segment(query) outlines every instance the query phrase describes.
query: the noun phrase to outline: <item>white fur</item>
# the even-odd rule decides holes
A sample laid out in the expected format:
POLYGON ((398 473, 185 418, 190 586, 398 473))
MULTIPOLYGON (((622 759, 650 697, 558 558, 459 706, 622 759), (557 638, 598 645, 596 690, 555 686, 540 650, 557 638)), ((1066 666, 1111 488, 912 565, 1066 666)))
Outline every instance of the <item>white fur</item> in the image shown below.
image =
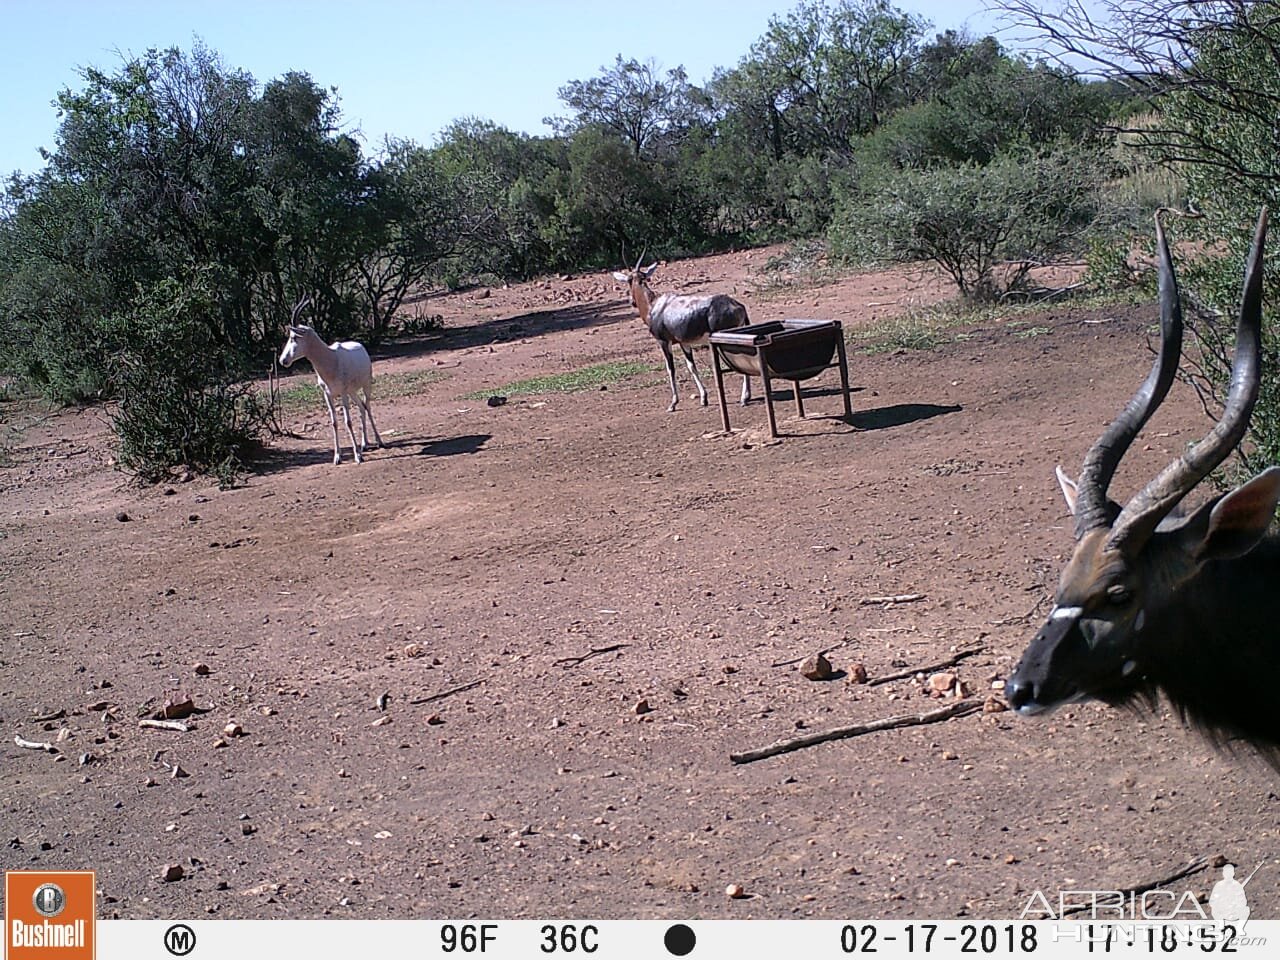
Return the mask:
POLYGON ((310 360, 316 372, 330 415, 334 445, 334 465, 342 462, 334 401, 336 397, 342 402, 344 422, 351 440, 355 461, 360 463, 367 444, 366 414, 378 446, 383 445, 371 411, 372 362, 364 346, 356 341, 345 341, 326 345, 312 327, 305 325, 289 325, 289 339, 280 353, 279 362, 287 368, 300 357, 310 360), (352 397, 356 399, 360 410, 362 430, 360 446, 356 445, 350 414, 349 404, 352 397))

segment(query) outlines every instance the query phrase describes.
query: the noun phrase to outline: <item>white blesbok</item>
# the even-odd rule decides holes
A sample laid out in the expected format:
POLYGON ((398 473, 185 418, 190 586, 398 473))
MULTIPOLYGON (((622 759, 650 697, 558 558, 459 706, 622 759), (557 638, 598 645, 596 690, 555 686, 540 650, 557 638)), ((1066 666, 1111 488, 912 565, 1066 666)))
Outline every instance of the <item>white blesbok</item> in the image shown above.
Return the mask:
POLYGON ((367 445, 366 415, 373 430, 377 445, 381 448, 382 442, 370 406, 372 379, 372 362, 364 346, 356 341, 341 341, 328 346, 311 326, 294 322, 309 301, 305 300, 295 307, 288 328, 288 339, 279 357, 280 364, 287 367, 301 357, 311 361, 327 406, 332 426, 334 447, 334 465, 342 460, 336 417, 335 397, 342 403, 344 421, 351 440, 355 462, 361 462, 367 445), (356 446, 349 406, 352 396, 356 399, 360 412, 362 430, 360 445, 356 446))

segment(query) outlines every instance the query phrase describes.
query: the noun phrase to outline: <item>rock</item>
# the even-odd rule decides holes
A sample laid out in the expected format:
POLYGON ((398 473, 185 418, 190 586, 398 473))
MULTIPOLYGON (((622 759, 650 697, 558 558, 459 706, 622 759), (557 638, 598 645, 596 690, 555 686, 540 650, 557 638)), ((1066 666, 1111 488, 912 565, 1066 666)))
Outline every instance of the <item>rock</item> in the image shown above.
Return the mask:
POLYGON ((832 677, 832 667, 829 661, 821 652, 806 659, 799 669, 804 678, 814 681, 827 680, 832 677))
POLYGON ((868 678, 868 673, 865 665, 859 662, 852 665, 849 671, 849 681, 858 684, 863 684, 867 682, 868 678))
POLYGON ((637 715, 643 715, 649 713, 652 709, 646 698, 641 698, 633 705, 632 712, 637 715))
POLYGON ((196 707, 192 699, 184 693, 174 691, 166 698, 162 707, 155 715, 156 719, 167 719, 174 720, 187 718, 196 712, 196 707))
POLYGON ((928 688, 931 693, 943 694, 950 691, 956 686, 957 680, 957 674, 948 672, 941 672, 931 675, 928 679, 927 684, 928 688))
POLYGON ((495 408, 504 405, 508 402, 506 396, 494 395, 487 398, 486 403, 488 407, 495 408))
POLYGON ((225 725, 223 729, 224 736, 229 737, 240 737, 246 734, 241 724, 233 720, 225 725))
POLYGON ((116 515, 116 520, 123 523, 126 522, 130 522, 132 519, 128 513, 124 511, 119 511, 116 515))
POLYGON ((1003 712, 1008 709, 1007 704, 1001 699, 995 696, 990 696, 984 701, 983 710, 984 713, 992 713, 1003 712))
POLYGON ((205 663, 201 662, 195 664, 193 668, 194 672, 197 676, 208 676, 211 671, 210 667, 205 663))
POLYGON ((726 886, 725 891, 726 896, 732 899, 741 899, 746 897, 746 892, 742 885, 736 883, 732 883, 726 886))
POLYGON ((441 716, 437 713, 433 713, 427 717, 425 722, 429 725, 441 725, 445 722, 441 716))
POLYGON ((392 717, 388 715, 385 715, 375 720, 371 723, 371 726, 382 726, 391 723, 392 717))
POLYGON ((160 878, 163 882, 175 882, 182 879, 184 875, 184 869, 181 864, 167 864, 163 869, 160 878))

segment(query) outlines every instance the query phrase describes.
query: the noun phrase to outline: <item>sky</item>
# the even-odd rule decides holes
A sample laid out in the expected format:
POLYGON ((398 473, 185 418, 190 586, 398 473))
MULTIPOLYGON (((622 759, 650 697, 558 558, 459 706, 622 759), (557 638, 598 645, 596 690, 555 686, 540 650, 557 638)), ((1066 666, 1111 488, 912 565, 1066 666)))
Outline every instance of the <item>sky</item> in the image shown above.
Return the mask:
MULTIPOLYGON (((197 39, 219 54, 225 67, 245 70, 261 83, 293 70, 308 73, 321 87, 336 88, 346 130, 361 135, 368 153, 376 152, 387 135, 430 145, 455 119, 473 116, 534 135, 550 133, 542 119, 565 112, 556 92, 568 82, 595 77, 620 54, 625 59, 654 60, 662 72, 682 65, 694 85, 709 81, 715 69, 736 67, 775 16, 784 17, 798 5, 794 0, 646 0, 631 7, 578 0, 255 0, 0 0, 0 178, 18 169, 29 174, 44 165, 38 148, 54 148, 58 119, 53 101, 60 90, 82 88, 80 69, 92 66, 114 74, 126 57, 175 46, 189 51, 197 39)), ((983 0, 895 0, 896 8, 924 16, 936 32, 961 28, 978 37, 996 31, 997 21, 983 0)))

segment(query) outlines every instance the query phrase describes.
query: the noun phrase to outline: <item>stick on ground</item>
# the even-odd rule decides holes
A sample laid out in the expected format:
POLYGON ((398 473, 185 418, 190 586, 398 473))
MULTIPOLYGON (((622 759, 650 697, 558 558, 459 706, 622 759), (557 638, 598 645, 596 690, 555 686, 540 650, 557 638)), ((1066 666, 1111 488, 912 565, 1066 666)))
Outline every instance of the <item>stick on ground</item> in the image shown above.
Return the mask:
POLYGON ((901 603, 915 602, 926 598, 925 594, 914 593, 908 594, 866 597, 859 600, 860 605, 889 605, 901 603))
POLYGON ((444 699, 455 694, 469 690, 481 685, 484 681, 481 679, 453 688, 449 689, 433 695, 408 701, 413 705, 420 705, 444 699))
MULTIPOLYGON (((1167 876, 1119 891, 1126 900, 1132 895, 1138 896, 1149 891, 1163 887, 1176 881, 1203 871, 1208 867, 1208 861, 1202 857, 1196 857, 1191 860, 1183 867, 1177 871, 1167 876)), ((1084 911, 1090 908, 1090 904, 1082 904, 1063 911, 1063 916, 1084 911)))
POLYGON ((586 654, 561 658, 553 661, 553 666, 561 666, 567 669, 578 665, 593 657, 616 651, 629 646, 626 642, 597 648, 593 647, 586 654))
POLYGON ((834 740, 849 738, 883 730, 938 722, 980 711, 984 708, 982 702, 975 700, 963 700, 923 714, 892 717, 861 724, 856 724, 789 740, 778 741, 766 747, 730 755, 730 760, 736 764, 743 764, 834 740))
POLYGON ((18 735, 15 735, 14 742, 19 748, 41 750, 50 753, 57 753, 57 749, 53 744, 48 742, 34 741, 27 740, 18 735))
POLYGON ((189 732, 191 728, 188 724, 178 720, 171 720, 151 719, 147 718, 139 720, 139 727, 143 728, 158 729, 179 732, 189 732))
POLYGON ((912 668, 902 672, 872 679, 868 681, 868 687, 914 677, 918 673, 932 673, 958 664, 963 660, 982 651, 983 647, 974 647, 959 652, 952 657, 944 661, 926 666, 912 668))

